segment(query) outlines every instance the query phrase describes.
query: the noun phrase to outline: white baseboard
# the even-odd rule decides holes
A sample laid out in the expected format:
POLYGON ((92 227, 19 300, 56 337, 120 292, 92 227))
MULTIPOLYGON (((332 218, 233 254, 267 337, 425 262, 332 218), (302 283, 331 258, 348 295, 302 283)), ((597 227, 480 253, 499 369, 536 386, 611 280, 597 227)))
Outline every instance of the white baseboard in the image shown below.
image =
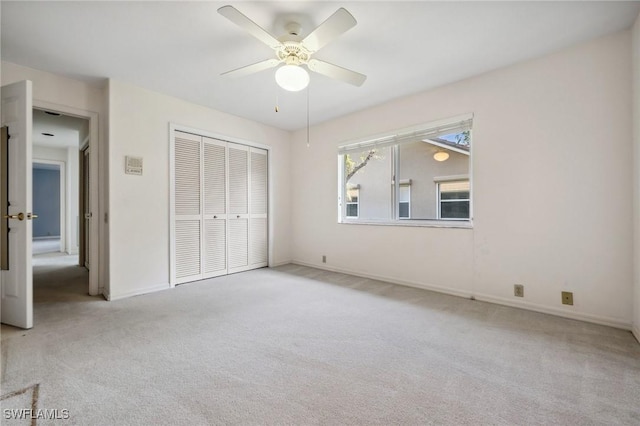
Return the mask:
POLYGON ((426 284, 422 283, 404 280, 400 280, 395 278, 371 274, 366 272, 351 270, 343 268, 337 268, 324 265, 319 265, 296 260, 294 260, 290 263, 329 271, 343 273, 355 276, 396 284, 433 291, 465 298, 471 298, 472 292, 468 291, 452 288, 426 284))
POLYGON ((166 290, 172 288, 169 283, 165 283, 159 285, 148 287, 114 295, 110 293, 104 295, 109 301, 113 301, 140 295, 152 293, 159 291, 166 290))
POLYGON ((640 326, 636 325, 632 328, 632 333, 638 342, 640 343, 640 326))
POLYGON ((602 316, 585 313, 574 312, 559 308, 523 301, 516 301, 496 296, 484 294, 475 294, 476 301, 477 300, 517 308, 548 314, 581 321, 603 325, 626 330, 631 330, 632 326, 630 322, 620 318, 602 316))
POLYGON ((291 261, 283 261, 275 263, 271 263, 267 266, 270 268, 278 267, 281 266, 286 265, 292 263, 291 261))
MULTIPOLYGON (((632 330, 632 324, 624 319, 607 317, 577 312, 570 312, 560 308, 546 306, 528 302, 520 301, 514 301, 505 298, 484 294, 475 294, 469 291, 396 279, 392 277, 388 277, 342 268, 331 267, 323 264, 315 264, 297 260, 293 260, 291 263, 323 270, 338 272, 361 277, 433 291, 469 299, 473 296, 476 300, 543 313, 612 327, 627 330, 632 330)), ((640 330, 636 327, 633 331, 637 339, 640 341, 640 330)))

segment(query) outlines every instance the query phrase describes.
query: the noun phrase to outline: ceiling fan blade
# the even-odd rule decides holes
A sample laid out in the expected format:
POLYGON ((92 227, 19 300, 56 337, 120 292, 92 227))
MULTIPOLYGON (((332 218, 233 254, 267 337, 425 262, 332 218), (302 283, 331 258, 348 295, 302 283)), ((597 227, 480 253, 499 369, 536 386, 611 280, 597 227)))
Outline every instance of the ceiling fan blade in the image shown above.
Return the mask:
POLYGON ((301 43, 311 52, 315 52, 343 33, 355 26, 357 22, 353 16, 344 8, 340 8, 332 15, 328 18, 307 36, 301 43))
POLYGON ((246 66, 229 71, 220 74, 224 76, 235 77, 240 77, 259 72, 267 69, 272 68, 278 65, 280 61, 276 59, 270 59, 263 61, 246 66))
POLYGON ((278 48, 282 43, 254 22, 231 5, 227 5, 218 9, 218 13, 230 20, 232 22, 245 30, 262 42, 266 44, 273 49, 278 48))
POLYGON ((367 78, 367 76, 345 68, 343 68, 333 64, 315 59, 311 59, 308 63, 309 69, 313 71, 331 78, 337 79, 356 86, 361 86, 367 78))

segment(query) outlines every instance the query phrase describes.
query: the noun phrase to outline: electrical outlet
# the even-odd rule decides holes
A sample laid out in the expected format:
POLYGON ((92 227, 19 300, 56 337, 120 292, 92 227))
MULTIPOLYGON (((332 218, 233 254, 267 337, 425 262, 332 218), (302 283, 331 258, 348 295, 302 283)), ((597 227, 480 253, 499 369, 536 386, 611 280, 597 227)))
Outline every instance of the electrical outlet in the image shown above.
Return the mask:
POLYGON ((326 255, 323 255, 322 258, 322 263, 326 263, 326 255))
POLYGON ((514 287, 514 296, 519 297, 524 297, 524 287, 523 285, 515 284, 514 287))
POLYGON ((562 304, 569 305, 573 305, 573 293, 571 292, 562 292, 562 304))

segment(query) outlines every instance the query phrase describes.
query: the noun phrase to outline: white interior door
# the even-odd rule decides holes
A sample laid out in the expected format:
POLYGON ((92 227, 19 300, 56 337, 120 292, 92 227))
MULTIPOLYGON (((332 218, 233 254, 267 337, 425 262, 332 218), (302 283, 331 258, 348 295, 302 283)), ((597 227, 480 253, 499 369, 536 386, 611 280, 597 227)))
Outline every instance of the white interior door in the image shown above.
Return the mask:
POLYGON ((83 254, 84 266, 90 271, 90 263, 91 223, 92 215, 91 210, 90 161, 90 148, 88 147, 82 151, 81 155, 83 156, 82 167, 83 180, 82 189, 83 193, 82 202, 83 231, 83 254))
POLYGON ((249 265, 253 268, 267 266, 268 262, 268 220, 267 216, 268 208, 268 165, 267 150, 251 147, 250 150, 250 194, 251 203, 250 214, 250 236, 249 265))
POLYGON ((227 270, 227 199, 227 150, 225 142, 203 137, 203 182, 204 202, 203 221, 204 237, 202 238, 203 266, 205 278, 226 274, 227 270))
POLYGON ((201 174, 202 160, 201 149, 202 137, 180 132, 176 132, 175 138, 174 157, 174 201, 175 205, 174 246, 175 284, 197 280, 202 277, 201 251, 202 247, 201 232, 202 227, 201 202, 202 195, 201 174))
POLYGON ((0 272, 1 294, 1 322, 7 324, 27 329, 33 327, 33 289, 31 256, 32 258, 32 142, 32 86, 29 80, 1 87, 2 117, 2 126, 8 126, 10 138, 8 144, 9 181, 8 186, 8 218, 0 218, 9 221, 9 270, 0 272))
POLYGON ((229 211, 228 220, 228 273, 239 272, 248 269, 249 261, 249 147, 237 144, 229 143, 228 148, 229 211))

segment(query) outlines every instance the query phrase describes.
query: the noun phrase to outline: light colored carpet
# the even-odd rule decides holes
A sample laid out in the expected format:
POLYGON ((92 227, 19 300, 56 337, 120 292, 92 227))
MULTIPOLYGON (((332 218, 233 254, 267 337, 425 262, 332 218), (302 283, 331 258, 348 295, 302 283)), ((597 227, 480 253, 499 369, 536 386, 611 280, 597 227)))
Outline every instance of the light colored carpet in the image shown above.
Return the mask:
MULTIPOLYGON (((35 328, 24 332, 3 326, 2 345, 3 363, 2 394, 39 384, 39 408, 70 410, 68 424, 88 425, 321 424, 326 425, 513 424, 640 424, 640 345, 626 331, 293 265, 257 270, 184 285, 172 290, 107 303, 69 289, 69 301, 39 299, 36 290, 35 328)), ((71 270, 57 277, 61 282, 74 275, 71 270)), ((10 399, 1 402, 2 408, 9 408, 10 399)))

